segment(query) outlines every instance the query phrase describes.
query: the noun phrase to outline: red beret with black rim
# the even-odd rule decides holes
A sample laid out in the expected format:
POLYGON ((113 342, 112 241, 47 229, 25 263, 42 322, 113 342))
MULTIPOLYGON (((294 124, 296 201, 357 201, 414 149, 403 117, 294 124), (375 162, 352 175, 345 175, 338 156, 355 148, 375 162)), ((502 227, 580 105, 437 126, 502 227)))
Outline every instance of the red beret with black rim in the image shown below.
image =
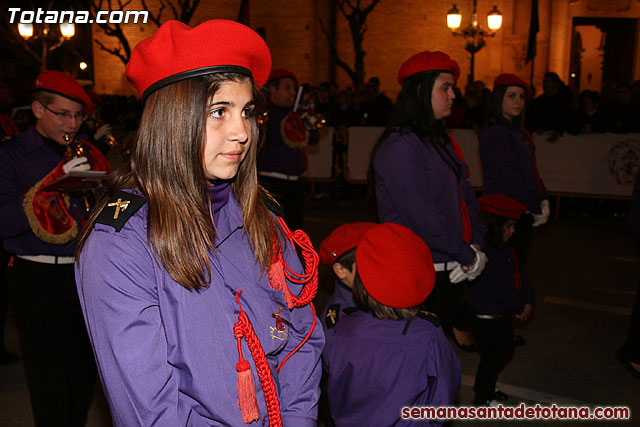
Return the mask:
MULTIPOLYGON (((355 222, 341 225, 330 233, 328 237, 321 242, 319 250, 320 261, 324 264, 330 266, 339 258, 348 251, 357 247, 360 240, 364 233, 378 224, 367 222, 355 222)), ((350 269, 351 266, 344 266, 350 269)))
POLYGON ((522 87, 525 91, 525 96, 528 101, 532 96, 532 91, 530 86, 523 80, 516 75, 507 73, 504 73, 497 76, 494 81, 493 86, 494 90, 499 86, 515 86, 522 87))
POLYGON ((33 91, 44 91, 56 94, 64 97, 73 101, 84 105, 85 113, 91 113, 93 105, 85 89, 71 76, 65 73, 58 71, 45 71, 38 75, 35 81, 33 91))
POLYGON ((238 73, 250 76, 257 87, 262 87, 267 80, 271 66, 271 54, 264 40, 252 29, 235 21, 223 20, 210 20, 192 28, 182 22, 171 20, 164 23, 154 35, 140 42, 134 49, 126 69, 127 78, 144 100, 154 91, 170 84, 190 78, 215 73, 238 73))
POLYGON ((403 86, 407 78, 415 74, 428 71, 437 72, 435 71, 452 73, 456 83, 460 74, 460 70, 456 61, 450 58, 450 56, 440 51, 424 51, 414 55, 402 64, 399 70, 397 80, 403 86))
POLYGON ((276 69, 272 71, 271 72, 268 78, 268 82, 286 77, 288 77, 294 80, 296 86, 298 86, 298 80, 296 76, 293 72, 283 69, 276 69))

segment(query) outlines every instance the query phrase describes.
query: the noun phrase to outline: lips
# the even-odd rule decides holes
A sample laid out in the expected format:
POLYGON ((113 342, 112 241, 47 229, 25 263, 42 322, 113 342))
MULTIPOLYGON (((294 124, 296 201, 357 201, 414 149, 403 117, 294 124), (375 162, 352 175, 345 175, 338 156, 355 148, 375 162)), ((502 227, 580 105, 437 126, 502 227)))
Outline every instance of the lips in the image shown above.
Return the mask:
POLYGON ((226 159, 233 161, 239 161, 241 157, 242 153, 242 151, 231 151, 233 152, 221 153, 220 152, 220 156, 226 159))

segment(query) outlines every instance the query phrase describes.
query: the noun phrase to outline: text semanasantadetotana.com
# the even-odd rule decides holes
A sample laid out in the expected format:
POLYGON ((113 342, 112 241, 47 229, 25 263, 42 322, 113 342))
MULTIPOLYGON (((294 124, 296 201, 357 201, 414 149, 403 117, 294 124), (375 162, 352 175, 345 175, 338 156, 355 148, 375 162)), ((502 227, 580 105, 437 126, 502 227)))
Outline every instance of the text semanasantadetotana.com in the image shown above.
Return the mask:
POLYGON ((406 420, 415 419, 438 419, 443 420, 466 419, 530 419, 581 420, 588 419, 592 420, 603 419, 630 419, 630 411, 629 407, 618 407, 600 406, 594 407, 558 406, 554 403, 550 406, 543 406, 539 404, 528 406, 523 403, 516 407, 511 407, 500 405, 493 407, 403 407, 401 411, 401 418, 406 420))

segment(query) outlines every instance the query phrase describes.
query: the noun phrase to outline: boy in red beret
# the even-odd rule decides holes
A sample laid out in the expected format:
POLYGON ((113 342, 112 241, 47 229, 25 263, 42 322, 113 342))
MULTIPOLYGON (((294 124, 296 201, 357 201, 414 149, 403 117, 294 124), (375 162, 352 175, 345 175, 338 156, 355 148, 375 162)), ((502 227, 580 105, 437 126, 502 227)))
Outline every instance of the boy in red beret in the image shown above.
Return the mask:
POLYGON ((330 267, 336 276, 334 292, 329 299, 324 313, 323 322, 326 334, 336 326, 339 320, 346 315, 345 308, 348 312, 355 307, 352 291, 356 270, 355 256, 357 246, 363 234, 377 224, 366 222, 356 222, 342 225, 332 231, 328 237, 321 242, 319 252, 321 262, 330 267))
POLYGON ((87 215, 84 201, 65 192, 45 190, 45 186, 69 172, 110 171, 110 165, 96 147, 78 137, 78 130, 93 106, 88 95, 72 76, 59 71, 45 71, 37 76, 32 93, 31 109, 36 119, 35 125, 0 145, 0 235, 5 249, 15 257, 7 275, 30 395, 35 425, 85 425, 95 381, 95 365, 85 327, 75 286, 73 266, 76 238, 87 215), (70 159, 71 145, 82 145, 82 156, 70 159))
POLYGON ((476 375, 474 389, 475 393, 474 404, 479 405, 491 404, 495 401, 505 401, 508 396, 496 389, 497 376, 510 360, 514 350, 513 321, 525 322, 531 318, 533 312, 534 292, 513 247, 509 243, 517 221, 526 208, 524 204, 502 194, 490 194, 479 197, 483 220, 489 226, 484 248, 490 260, 485 270, 469 288, 466 297, 469 304, 475 311, 473 330, 481 358, 476 375))
MULTIPOLYGON (((453 403, 458 392, 461 378, 459 361, 434 315, 422 310, 421 305, 433 289, 435 281, 435 272, 430 251, 424 241, 409 229, 398 224, 384 223, 375 226, 364 233, 356 250, 357 271, 354 278, 353 293, 358 310, 341 320, 323 353, 323 363, 328 375, 328 393, 329 409, 336 426, 373 425, 387 426, 399 423, 403 406, 447 406, 453 403)), ((441 421, 429 420, 430 425, 441 425, 441 421)))

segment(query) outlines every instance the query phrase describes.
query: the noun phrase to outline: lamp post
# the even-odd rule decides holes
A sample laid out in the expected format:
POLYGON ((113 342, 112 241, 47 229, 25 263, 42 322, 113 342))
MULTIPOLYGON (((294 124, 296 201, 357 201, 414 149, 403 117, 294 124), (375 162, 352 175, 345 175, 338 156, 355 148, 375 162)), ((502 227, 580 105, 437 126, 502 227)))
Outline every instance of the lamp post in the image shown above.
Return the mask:
POLYGON ((474 82, 474 68, 475 54, 483 48, 486 44, 485 37, 493 37, 500 28, 502 23, 502 15, 495 4, 487 16, 488 26, 490 31, 486 31, 479 25, 476 10, 477 4, 477 0, 473 0, 473 9, 470 24, 466 27, 460 30, 462 16, 455 3, 447 14, 447 25, 454 36, 462 36, 465 40, 465 49, 471 54, 470 71, 468 78, 468 84, 474 82))
POLYGON ((50 52, 61 46, 64 41, 71 39, 75 34, 75 28, 73 23, 61 23, 59 26, 59 31, 56 31, 54 26, 45 23, 39 26, 34 29, 33 24, 26 24, 20 23, 18 26, 18 31, 21 37, 25 40, 33 39, 40 40, 41 44, 41 69, 43 72, 46 68, 47 62, 47 57, 50 52))

